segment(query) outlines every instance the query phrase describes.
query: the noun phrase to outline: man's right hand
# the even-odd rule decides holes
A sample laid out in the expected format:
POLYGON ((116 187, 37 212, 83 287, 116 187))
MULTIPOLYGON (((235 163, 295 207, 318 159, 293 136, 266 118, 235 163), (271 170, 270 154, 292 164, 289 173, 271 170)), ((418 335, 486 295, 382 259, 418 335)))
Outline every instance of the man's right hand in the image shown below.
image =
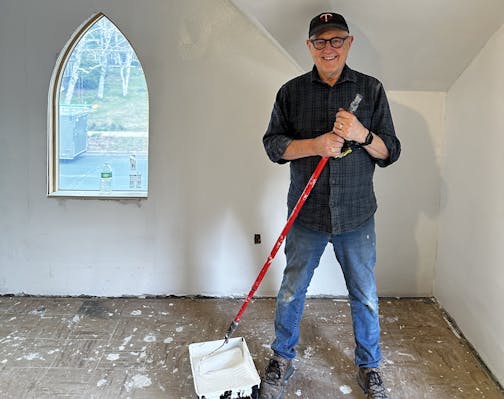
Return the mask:
POLYGON ((324 157, 336 157, 341 154, 341 150, 344 144, 344 139, 337 135, 331 131, 317 137, 313 139, 313 143, 314 151, 317 155, 324 157))
POLYGON ((329 132, 312 139, 293 140, 288 146, 282 157, 284 160, 288 161, 311 156, 332 157, 338 157, 340 154, 344 143, 344 139, 332 132, 329 132))

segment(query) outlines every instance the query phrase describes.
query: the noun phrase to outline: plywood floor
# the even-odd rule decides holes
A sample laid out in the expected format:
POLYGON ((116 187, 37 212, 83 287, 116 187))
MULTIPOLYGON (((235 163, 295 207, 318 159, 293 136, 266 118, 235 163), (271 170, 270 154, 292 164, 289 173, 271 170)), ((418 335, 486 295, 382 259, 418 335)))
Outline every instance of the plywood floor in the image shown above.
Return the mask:
MULTIPOLYGON (((66 399, 159 398, 187 399, 196 398, 189 361, 188 348, 189 343, 221 339, 241 304, 241 300, 225 299, 182 298, 140 299, 0 297, 0 398, 66 399)), ((447 322, 437 304, 429 300, 413 299, 384 299, 380 301, 382 320, 383 373, 392 398, 433 398, 437 399, 472 398, 503 399, 504 393, 490 376, 470 347, 447 322)), ((298 357, 295 363, 296 371, 289 384, 285 397, 310 399, 333 398, 364 398, 354 378, 353 345, 349 307, 345 300, 325 299, 309 299, 306 306, 298 357)), ((257 299, 249 306, 234 336, 244 336, 258 368, 261 372, 270 356, 269 345, 273 335, 274 299, 257 299)))

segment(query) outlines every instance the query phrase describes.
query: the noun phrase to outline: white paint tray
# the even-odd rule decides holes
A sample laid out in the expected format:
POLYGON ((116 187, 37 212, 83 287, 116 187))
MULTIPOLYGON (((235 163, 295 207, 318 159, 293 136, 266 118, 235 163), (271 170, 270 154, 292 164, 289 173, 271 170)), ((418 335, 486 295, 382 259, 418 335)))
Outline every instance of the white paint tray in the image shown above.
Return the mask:
POLYGON ((223 340, 189 344, 190 361, 196 393, 200 399, 219 399, 224 398, 229 399, 249 397, 253 398, 257 393, 260 383, 260 379, 245 341, 242 337, 228 339, 228 343, 216 351, 222 344, 223 340))

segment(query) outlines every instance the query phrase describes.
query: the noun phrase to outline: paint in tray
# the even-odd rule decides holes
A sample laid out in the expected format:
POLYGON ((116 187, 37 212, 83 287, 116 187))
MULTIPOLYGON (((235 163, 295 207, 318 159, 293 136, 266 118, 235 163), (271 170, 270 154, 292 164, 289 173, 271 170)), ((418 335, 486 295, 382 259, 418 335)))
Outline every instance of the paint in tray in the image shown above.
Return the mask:
POLYGON ((190 361, 196 393, 200 399, 220 399, 257 398, 260 379, 244 338, 239 337, 229 339, 228 343, 219 348, 223 344, 223 340, 195 343, 189 345, 190 361))

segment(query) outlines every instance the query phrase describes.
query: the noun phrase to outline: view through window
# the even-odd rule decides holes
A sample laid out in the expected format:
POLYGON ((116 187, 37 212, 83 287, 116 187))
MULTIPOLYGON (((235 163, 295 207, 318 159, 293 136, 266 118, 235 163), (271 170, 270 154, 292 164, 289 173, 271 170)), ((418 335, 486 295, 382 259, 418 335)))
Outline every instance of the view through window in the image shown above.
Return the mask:
POLYGON ((60 64, 61 71, 55 98, 57 123, 52 122, 56 132, 53 137, 54 172, 53 193, 68 195, 131 197, 146 197, 148 189, 148 91, 142 67, 130 43, 112 22, 101 14, 90 26, 81 33, 71 51, 60 64))

